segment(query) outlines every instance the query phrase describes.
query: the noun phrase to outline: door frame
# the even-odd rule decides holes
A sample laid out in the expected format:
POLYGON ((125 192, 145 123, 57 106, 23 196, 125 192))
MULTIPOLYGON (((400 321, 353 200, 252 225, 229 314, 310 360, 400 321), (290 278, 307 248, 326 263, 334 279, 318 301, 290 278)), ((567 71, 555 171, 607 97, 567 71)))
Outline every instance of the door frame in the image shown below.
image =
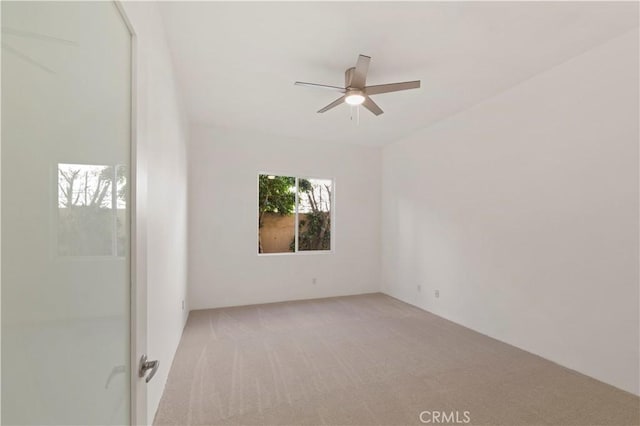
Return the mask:
POLYGON ((147 350, 147 281, 146 198, 146 181, 145 152, 139 136, 138 113, 138 42, 135 30, 126 12, 121 0, 112 0, 131 36, 131 72, 130 161, 130 211, 129 215, 130 227, 130 343, 130 425, 148 425, 146 381, 138 376, 138 366, 140 358, 147 350))

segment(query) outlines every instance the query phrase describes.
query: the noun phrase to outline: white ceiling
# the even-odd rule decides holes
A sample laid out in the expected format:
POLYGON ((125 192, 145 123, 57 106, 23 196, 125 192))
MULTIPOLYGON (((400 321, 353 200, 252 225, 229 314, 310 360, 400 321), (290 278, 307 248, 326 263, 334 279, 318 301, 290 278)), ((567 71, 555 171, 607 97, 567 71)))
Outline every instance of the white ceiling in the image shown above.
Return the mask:
POLYGON ((286 3, 170 2, 160 4, 177 74, 191 122, 229 128, 241 128, 297 138, 303 141, 316 140, 378 145, 389 143, 475 104, 610 39, 638 26, 638 3, 588 2, 525 3, 509 2, 464 2, 397 3, 365 2, 286 3), (295 80, 343 86, 345 69, 354 65, 359 53, 372 56, 367 83, 371 85, 421 79, 422 89, 373 96, 386 114, 376 117, 362 109, 359 126, 350 120, 350 106, 342 105, 321 115, 315 112, 340 95, 332 92, 294 86, 295 80))

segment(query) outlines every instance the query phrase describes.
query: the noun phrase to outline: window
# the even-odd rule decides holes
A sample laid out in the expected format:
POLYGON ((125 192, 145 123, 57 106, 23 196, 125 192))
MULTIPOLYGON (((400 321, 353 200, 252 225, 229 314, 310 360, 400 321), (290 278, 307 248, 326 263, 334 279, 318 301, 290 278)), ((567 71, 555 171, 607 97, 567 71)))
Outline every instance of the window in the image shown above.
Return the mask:
POLYGON ((58 164, 57 170, 58 186, 57 208, 58 212, 57 252, 58 256, 108 256, 121 257, 126 255, 128 240, 128 222, 126 206, 127 194, 127 172, 124 166, 69 164, 58 164))
POLYGON ((332 235, 333 181, 329 179, 325 179, 264 174, 258 174, 258 254, 313 252, 329 252, 332 247, 331 241, 332 235))

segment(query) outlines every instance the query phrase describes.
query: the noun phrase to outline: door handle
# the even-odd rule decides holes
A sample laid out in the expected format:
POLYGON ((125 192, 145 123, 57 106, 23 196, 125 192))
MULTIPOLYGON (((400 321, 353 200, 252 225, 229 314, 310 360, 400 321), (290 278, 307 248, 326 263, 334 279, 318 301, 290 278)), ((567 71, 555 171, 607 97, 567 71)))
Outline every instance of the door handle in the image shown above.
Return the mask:
POLYGON ((157 371, 159 366, 159 361, 157 360, 148 361, 146 354, 143 354, 140 360, 139 369, 139 377, 144 377, 147 371, 151 370, 149 374, 145 379, 146 384, 153 378, 157 371))

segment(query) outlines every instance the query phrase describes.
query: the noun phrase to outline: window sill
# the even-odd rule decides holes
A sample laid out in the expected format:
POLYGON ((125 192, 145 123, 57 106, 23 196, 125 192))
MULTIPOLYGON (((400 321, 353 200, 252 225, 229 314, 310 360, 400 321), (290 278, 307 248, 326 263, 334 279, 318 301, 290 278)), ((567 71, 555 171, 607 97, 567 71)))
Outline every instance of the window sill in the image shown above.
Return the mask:
POLYGON ((304 255, 302 256, 311 255, 322 255, 333 254, 335 250, 318 250, 314 251, 305 251, 293 252, 271 253, 256 253, 259 257, 282 256, 291 256, 304 255))

